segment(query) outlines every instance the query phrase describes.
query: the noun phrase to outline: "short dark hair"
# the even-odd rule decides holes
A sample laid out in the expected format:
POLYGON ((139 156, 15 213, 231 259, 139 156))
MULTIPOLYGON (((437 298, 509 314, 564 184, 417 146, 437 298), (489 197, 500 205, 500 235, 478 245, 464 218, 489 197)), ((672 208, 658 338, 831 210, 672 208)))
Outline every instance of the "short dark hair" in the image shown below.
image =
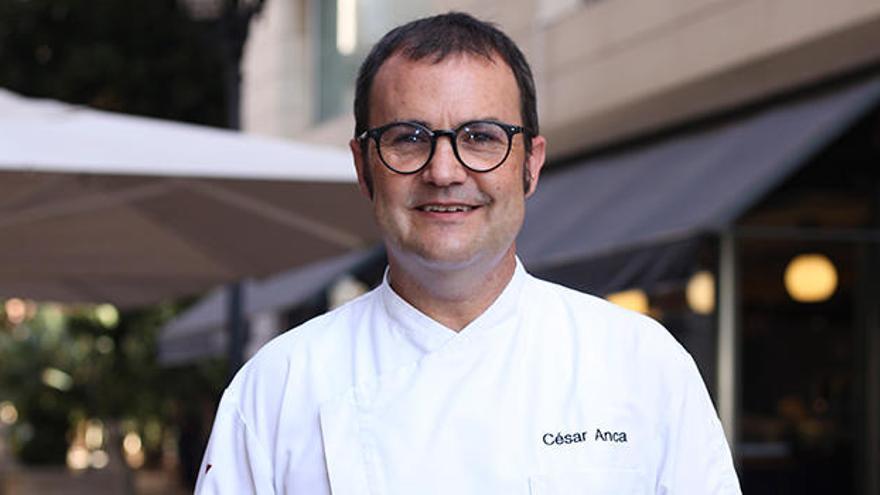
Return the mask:
POLYGON ((356 83, 354 104, 355 124, 355 137, 369 129, 369 99, 372 83, 382 64, 392 56, 399 53, 414 61, 431 57, 434 63, 439 63, 450 55, 465 54, 483 57, 490 60, 497 55, 511 68, 520 91, 520 109, 523 127, 527 129, 525 144, 526 154, 531 152, 531 137, 539 134, 535 87, 531 70, 524 56, 515 43, 505 34, 492 24, 479 20, 468 14, 458 11, 419 19, 398 27, 387 33, 372 49, 360 67, 356 83))

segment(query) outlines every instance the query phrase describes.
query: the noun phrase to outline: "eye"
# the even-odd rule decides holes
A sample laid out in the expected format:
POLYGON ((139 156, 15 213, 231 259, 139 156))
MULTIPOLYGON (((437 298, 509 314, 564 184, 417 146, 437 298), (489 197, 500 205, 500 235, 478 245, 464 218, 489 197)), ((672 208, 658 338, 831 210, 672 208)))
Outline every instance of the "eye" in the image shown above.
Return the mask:
POLYGON ((465 139, 469 141, 478 143, 481 142, 485 142, 498 141, 497 136, 485 132, 471 131, 465 131, 465 139))
POLYGON ((407 133, 400 133, 394 136, 393 141, 395 144, 402 143, 415 143, 419 142, 423 140, 422 135, 423 133, 419 130, 414 130, 407 133))
POLYGON ((431 142, 428 133, 423 129, 410 125, 402 124, 387 129, 383 134, 381 140, 384 145, 398 147, 412 145, 419 145, 431 142))
POLYGON ((507 141, 507 137, 503 130, 500 126, 489 123, 476 123, 460 128, 458 139, 461 144, 471 146, 491 146, 504 145, 507 141))

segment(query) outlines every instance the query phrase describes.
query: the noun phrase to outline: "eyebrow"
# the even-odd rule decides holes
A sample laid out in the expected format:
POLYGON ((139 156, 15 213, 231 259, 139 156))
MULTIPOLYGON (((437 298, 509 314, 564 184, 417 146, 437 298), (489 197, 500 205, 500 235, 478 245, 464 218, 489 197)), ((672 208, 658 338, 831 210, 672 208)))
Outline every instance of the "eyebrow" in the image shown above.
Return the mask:
MULTIPOLYGON (((452 126, 451 129, 455 129, 461 126, 466 123, 470 122, 479 121, 486 121, 505 122, 497 117, 491 116, 482 116, 480 117, 470 118, 466 120, 461 121, 452 126)), ((420 119, 397 119, 391 122, 394 123, 415 123, 423 126, 429 129, 435 129, 432 125, 425 121, 420 119)))

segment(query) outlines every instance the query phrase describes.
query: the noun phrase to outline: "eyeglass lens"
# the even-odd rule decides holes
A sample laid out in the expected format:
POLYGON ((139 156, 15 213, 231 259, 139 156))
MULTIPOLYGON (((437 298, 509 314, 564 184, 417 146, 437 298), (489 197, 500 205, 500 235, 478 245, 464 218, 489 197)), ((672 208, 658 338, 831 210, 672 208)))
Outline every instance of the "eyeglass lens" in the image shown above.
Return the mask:
MULTIPOLYGON (((501 125, 490 122, 474 122, 461 127, 456 131, 455 142, 459 158, 467 167, 478 171, 491 169, 500 164, 506 157, 510 143, 510 137, 501 125)), ((432 136, 428 129, 409 123, 400 123, 387 128, 381 135, 379 141, 379 153, 387 165, 401 172, 411 172, 419 169, 429 160, 432 149, 432 136)))

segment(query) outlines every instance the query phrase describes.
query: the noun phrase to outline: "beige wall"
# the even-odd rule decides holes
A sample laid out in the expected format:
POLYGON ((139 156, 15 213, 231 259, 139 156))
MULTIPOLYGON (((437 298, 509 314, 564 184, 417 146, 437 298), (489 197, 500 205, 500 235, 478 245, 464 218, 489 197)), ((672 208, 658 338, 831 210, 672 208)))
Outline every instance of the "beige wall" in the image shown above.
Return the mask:
POLYGON ((311 125, 313 82, 313 63, 308 6, 308 0, 268 0, 265 8, 252 23, 242 63, 242 128, 250 132, 274 136, 291 137, 311 125))
MULTIPOLYGON (((501 0, 434 0, 434 11, 463 10, 498 23, 518 42, 531 61, 537 81, 543 132, 550 141, 551 158, 570 155, 767 96, 779 91, 880 61, 880 1, 874 0, 501 0)), ((254 27, 245 67, 245 127, 251 130, 343 146, 351 134, 352 120, 348 115, 314 128, 309 126, 311 78, 304 0, 269 0, 268 9, 254 27), (276 16, 284 16, 284 22, 276 22, 276 16)))
POLYGON ((685 120, 711 111, 734 106, 787 88, 823 78, 880 59, 880 3, 875 0, 824 1, 818 0, 669 0, 661 2, 609 0, 584 7, 545 27, 544 114, 547 134, 554 139, 557 154, 570 153, 685 120))

